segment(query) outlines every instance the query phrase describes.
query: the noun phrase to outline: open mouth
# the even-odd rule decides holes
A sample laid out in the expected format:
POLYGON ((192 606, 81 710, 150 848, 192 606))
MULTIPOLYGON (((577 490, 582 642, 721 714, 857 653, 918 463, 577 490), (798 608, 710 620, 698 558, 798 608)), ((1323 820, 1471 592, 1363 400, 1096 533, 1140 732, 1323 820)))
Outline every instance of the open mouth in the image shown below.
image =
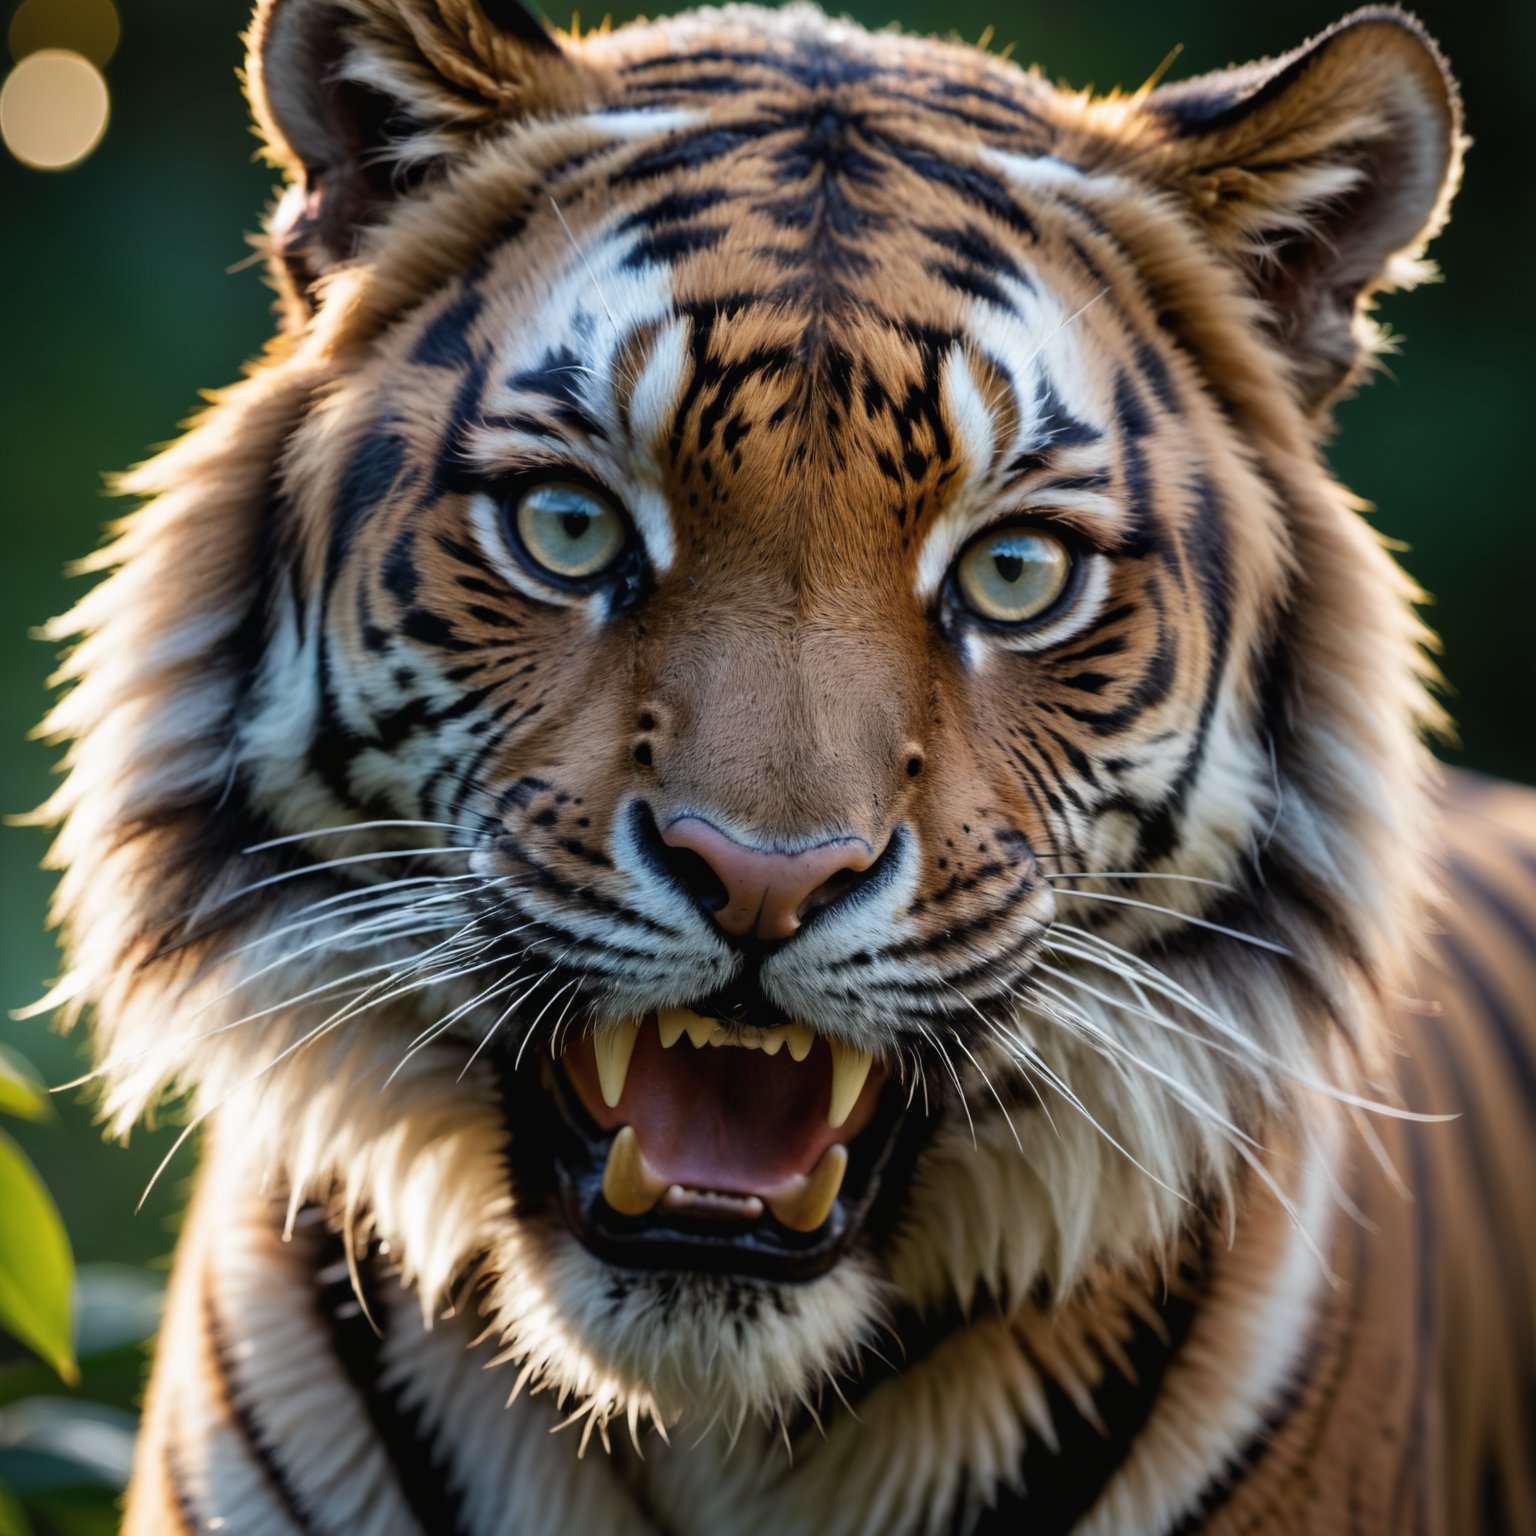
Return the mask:
MULTIPOLYGON (((830 1269, 865 1225, 900 1138, 908 1094, 872 1055, 795 1023, 750 1023, 701 1002, 698 1009, 670 1008, 597 1030, 542 1066, 539 1088, 548 1137, 512 1137, 520 1196, 542 1187, 555 1198, 569 1227, 587 1247, 611 1262, 634 1267, 713 1270, 790 1280, 811 1278, 830 1269), (549 1146, 548 1159, 534 1160, 526 1150, 531 1140, 549 1146)), ((525 1087, 518 1108, 520 1133, 540 1107, 529 1103, 525 1087)))

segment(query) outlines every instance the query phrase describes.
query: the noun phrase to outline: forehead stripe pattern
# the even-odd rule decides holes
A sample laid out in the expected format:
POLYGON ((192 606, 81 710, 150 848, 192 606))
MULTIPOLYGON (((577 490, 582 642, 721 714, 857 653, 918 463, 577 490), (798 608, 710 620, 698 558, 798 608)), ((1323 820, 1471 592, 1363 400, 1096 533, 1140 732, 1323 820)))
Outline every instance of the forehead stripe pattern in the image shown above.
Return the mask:
MULTIPOLYGON (((693 359, 689 378, 674 415, 673 450, 680 448, 683 425, 695 405, 699 446, 707 448, 734 395, 746 384, 772 379, 795 365, 795 356, 784 347, 766 347, 722 367, 710 355, 711 330, 721 308, 683 307, 691 329, 693 359)), ((697 222, 731 200, 722 188, 687 194, 667 193, 623 218, 618 229, 645 231, 643 239, 628 250, 622 265, 671 264, 714 248, 723 233, 720 224, 697 222)), ((982 278, 970 269, 988 265, 1029 293, 1029 278, 972 224, 955 230, 929 224, 922 231, 938 248, 969 263, 935 259, 933 274, 969 296, 998 308, 1017 309, 993 278, 982 278)), ((543 396, 557 429, 576 429, 597 440, 605 434, 600 419, 584 406, 578 355, 568 347, 548 354, 540 366, 512 376, 509 387, 543 396)), ((1127 726, 1166 695, 1174 665, 1161 639, 1151 678, 1113 712, 1067 707, 1065 713, 1101 734, 1127 726)), ((1145 413, 1125 375, 1117 392, 1124 474, 1134 504, 1144 507, 1148 492, 1138 444, 1147 429, 1145 413)), ((999 200, 1000 183, 951 166, 941 179, 1013 228, 1037 238, 1035 220, 999 200)), ((475 295, 467 292, 419 342, 415 354, 421 361, 450 362, 464 351, 449 340, 455 323, 467 330, 479 310, 475 295)), ((1076 421, 1060 406, 1048 375, 1043 375, 1038 393, 1049 447, 1096 441, 1096 430, 1076 421)), ((652 425, 686 368, 678 359, 663 367, 653 350, 640 383, 652 425)), ((1178 410, 1171 383, 1155 351, 1144 341, 1137 345, 1135 363, 1162 410, 1178 410)), ((684 133, 663 152, 690 158, 702 143, 712 153, 730 153, 749 141, 744 129, 723 138, 684 133)), ((934 156, 893 146, 895 161, 931 179, 939 173, 934 156)), ((407 615, 405 631, 428 643, 453 644, 442 629, 407 615)), ((950 452, 946 415, 935 399, 930 414, 936 449, 942 459, 950 452)), ((656 172, 655 151, 640 150, 619 179, 656 172)), ((1018 472, 1040 465, 1040 449, 1021 451, 1012 464, 1018 472)), ((1102 476, 1063 479, 1062 490, 1100 486, 1102 476)), ((477 381, 471 367, 459 398, 462 408, 472 404, 477 381)), ((669 563, 652 527, 645 539, 658 566, 669 563)), ((1143 516, 1140 546, 1133 538, 1124 554, 1152 553, 1143 516)), ((891 475, 918 470, 922 459, 909 452, 907 465, 888 464, 891 475)), ((787 117, 767 126, 782 132, 806 125, 787 117)), ((951 339, 935 337, 930 345, 935 362, 951 339)), ((531 426, 527 419, 501 417, 502 425, 531 426)), ((1093 688, 1092 674, 1077 680, 1076 687, 1093 688)), ((1166 814, 1159 837, 1166 842, 1166 814)))

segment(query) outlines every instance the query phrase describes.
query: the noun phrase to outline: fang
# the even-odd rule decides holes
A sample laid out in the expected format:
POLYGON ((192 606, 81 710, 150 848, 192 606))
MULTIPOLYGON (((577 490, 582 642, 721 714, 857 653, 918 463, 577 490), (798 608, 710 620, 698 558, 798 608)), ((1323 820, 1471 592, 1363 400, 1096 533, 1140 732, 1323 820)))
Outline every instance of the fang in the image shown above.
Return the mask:
POLYGON ((610 1149, 602 1181, 603 1198, 613 1210, 624 1216, 639 1216, 651 1211, 667 1192, 669 1185, 654 1174, 647 1164, 636 1133, 632 1127, 626 1125, 619 1130, 610 1149))

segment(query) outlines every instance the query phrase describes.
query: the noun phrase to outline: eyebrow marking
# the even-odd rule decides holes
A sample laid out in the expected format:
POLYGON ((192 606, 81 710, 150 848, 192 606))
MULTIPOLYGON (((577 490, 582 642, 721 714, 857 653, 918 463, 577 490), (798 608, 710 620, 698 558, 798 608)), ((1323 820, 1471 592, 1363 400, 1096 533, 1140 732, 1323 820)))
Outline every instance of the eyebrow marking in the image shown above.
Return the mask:
POLYGON ((650 349, 624 403, 637 474, 642 477, 629 501, 631 514, 653 569, 664 573, 675 562, 675 533, 656 463, 655 450, 667 437, 689 365, 686 321, 676 316, 653 332, 650 349))
POLYGON ((925 537, 917 565, 916 590, 921 600, 929 601, 937 592, 952 561, 976 521, 976 506, 968 493, 992 471, 999 448, 997 425, 961 345, 952 346, 942 366, 941 383, 942 399, 951 424, 952 434, 966 468, 965 478, 956 486, 952 499, 925 537))

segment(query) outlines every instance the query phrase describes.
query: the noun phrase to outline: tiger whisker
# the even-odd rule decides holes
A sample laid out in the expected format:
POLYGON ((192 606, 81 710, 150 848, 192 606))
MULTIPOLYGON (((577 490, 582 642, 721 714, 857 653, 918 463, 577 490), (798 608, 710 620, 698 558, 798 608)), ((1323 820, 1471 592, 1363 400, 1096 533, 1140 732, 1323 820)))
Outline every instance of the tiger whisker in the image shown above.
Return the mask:
MULTIPOLYGON (((1004 1107, 993 1085, 972 1054, 964 1045, 957 1032, 952 1029, 951 1033, 987 1083, 1002 1112, 1022 1156, 1024 1150, 1011 1116, 1004 1107)), ((985 1028, 990 1031, 995 1028, 994 1023, 981 1010, 974 1001, 950 983, 945 983, 975 1014, 985 1028)), ((1059 1132, 1049 1111, 1044 1105, 1042 1097, 1034 1087, 1033 1082, 1026 1071, 1025 1077, 1045 1113, 1052 1130, 1059 1137, 1059 1132)))
MULTIPOLYGON (((195 1009, 190 1017, 197 1017, 263 977, 315 951, 328 949, 339 955, 362 953, 372 948, 463 922, 464 913, 446 909, 439 914, 425 912, 422 904, 398 902, 382 909, 357 912, 341 908, 328 916, 345 920, 357 916, 360 920, 299 945, 253 971, 244 974, 195 1009)), ((218 974, 227 962, 210 959, 182 986, 179 996, 184 1002, 200 982, 218 974)), ((251 952, 255 944, 230 951, 230 958, 251 952)), ((319 920, 303 926, 315 927, 319 920)))
POLYGON ((989 1074, 983 1069, 975 1056, 965 1044, 958 1031, 951 1029, 950 1033, 956 1044, 975 1068, 997 1105, 1021 1155, 1024 1155, 1023 1144, 1010 1113, 1004 1104, 989 1074))
MULTIPOLYGON (((529 1030, 536 1032, 541 1021, 558 996, 573 985, 579 985, 581 978, 578 973, 565 987, 551 996, 533 1020, 529 1030)), ((570 1006, 576 1001, 573 995, 559 1017, 551 1034, 552 1047, 558 1047, 570 1010, 570 1006)), ((545 978, 563 964, 571 952, 569 945, 545 972, 545 978)))
MULTIPOLYGON (((567 1027, 568 1016, 572 1007, 577 1003, 580 995, 579 990, 572 992, 561 1012, 554 1027, 554 1034, 557 1039, 561 1038, 567 1027)), ((579 984, 581 978, 577 977, 572 980, 579 984)))
POLYGON ((1294 958, 1292 952, 1281 944, 1216 923, 1204 918, 1134 898, 1109 893, 1063 890, 1057 892, 1058 896, 1128 906, 1168 916, 1183 922, 1289 958, 1294 958))
POLYGON ((449 1030, 461 1019, 488 1001, 501 996, 518 986, 526 974, 515 969, 505 972, 488 987, 474 997, 452 1009, 416 1038, 386 1078, 381 1091, 391 1086, 399 1074, 418 1053, 433 1043, 449 1030))
POLYGON ((1090 931, 1067 924, 1056 924, 1047 942, 1052 947, 1068 952, 1055 937, 1056 933, 1066 934, 1074 945, 1082 946, 1088 953, 1077 956, 1124 974, 1128 972, 1156 992, 1182 1005, 1211 1026, 1224 1032, 1235 1032, 1234 1027, 1177 981, 1138 955, 1090 931))
MULTIPOLYGON (((316 951, 328 948, 343 952, 354 948, 363 949, 395 935, 389 931, 393 928, 422 922, 422 913, 413 907, 373 915, 338 932, 325 934, 309 940, 265 963, 253 971, 243 976, 205 1008, 224 1000, 263 977, 316 951), (355 945, 348 942, 360 935, 366 937, 366 943, 355 945)), ((447 912, 436 922, 428 922, 419 931, 426 931, 458 920, 458 914, 447 912)))
POLYGON ((1290 1075, 1294 1072, 1284 1061, 1251 1042, 1236 1044, 1223 1040, 1213 1040, 1177 1023, 1152 1009, 1145 1002, 1133 1003, 1093 986, 1071 971, 1036 960, 1034 970, 1046 974, 1109 1007, 1146 1020, 1169 1032, 1216 1051, 1248 1066, 1261 1066, 1290 1075))
POLYGON ((241 887, 220 898, 214 910, 231 904, 241 898, 284 882, 334 869, 389 860, 477 852, 476 846, 466 844, 424 848, 389 850, 364 854, 348 855, 279 872, 241 887))
POLYGON ((973 1147, 979 1146, 975 1125, 964 1089, 959 1076, 950 1057, 935 1033, 925 1024, 920 1022, 917 1026, 924 1037, 938 1054, 954 1084, 959 1101, 968 1121, 973 1147))
MULTIPOLYGON (((1142 1002, 1144 1011, 1100 991, 1076 976, 1037 961, 1037 968, 1053 973, 1113 1007, 1141 1013, 1148 1020, 1229 1057, 1282 1074, 1293 1083, 1349 1107, 1388 1118, 1420 1123, 1441 1123, 1456 1116, 1420 1112, 1355 1093, 1319 1077, 1312 1076, 1270 1052, 1212 1010, 1203 1005, 1154 968, 1140 962, 1150 975, 1146 978, 1156 991, 1182 1006, 1224 1038, 1220 1041, 1208 1039, 1177 1024, 1142 1002), (1157 981, 1167 981, 1166 988, 1158 988, 1157 981)), ((1134 986, 1136 979, 1110 958, 1048 941, 1049 949, 1099 967, 1134 986)))
POLYGON ((1076 1026, 1087 1031, 1084 1042, 1108 1059, 1117 1053, 1141 1070, 1164 1084, 1176 1102, 1196 1118, 1213 1129, 1234 1154, 1242 1160, 1270 1192, 1319 1261, 1324 1262, 1294 1204, 1258 1154, 1269 1152, 1251 1136, 1222 1116, 1212 1113, 1209 1107, 1172 1078, 1142 1061, 1113 1037, 1100 1029, 1068 1000, 1057 995, 1066 1010, 1058 1013, 1042 1008, 1020 995, 1020 1002, 1070 1029, 1076 1026))
POLYGON ((184 1144, 208 1118, 226 1105, 234 1096, 260 1079, 298 1051, 346 1021, 349 1016, 349 1004, 336 1011, 237 1084, 210 1106, 197 1114, 181 1132, 156 1168, 139 1199, 136 1210, 141 1210, 164 1172, 184 1144))
MULTIPOLYGON (((457 1079, 461 1082, 491 1039, 513 1012, 526 994, 525 992, 506 1007, 472 1051, 457 1079)), ((579 984, 580 976, 572 978, 549 999, 535 1019, 531 1028, 536 1029, 540 1019, 557 998, 579 984)), ((548 972, 544 972, 540 979, 544 979, 548 972)))
MULTIPOLYGON (((404 973, 399 968, 407 960, 413 965, 420 963, 450 946, 456 938, 472 929, 478 920, 474 920, 446 939, 411 957, 397 957, 320 983, 304 992, 281 1000, 233 1020, 229 1020, 196 1034, 156 1042, 126 1056, 108 1058, 89 1073, 60 1086, 54 1091, 64 1091, 85 1085, 99 1078, 156 1055, 185 1049, 260 1020, 322 998, 353 982, 381 971, 392 973, 383 978, 383 984, 404 973)), ((233 988, 189 1015, 194 1018, 230 995, 237 989, 233 988)))
MULTIPOLYGON (((1048 1064, 1038 1051, 1019 1038, 997 1030, 999 1040, 1019 1062, 1031 1064, 1045 1081, 1069 1106, 1075 1110, 1106 1143, 1146 1177, 1183 1203, 1193 1205, 1189 1198, 1149 1169, 1098 1120, 1065 1079, 1048 1064)), ((1050 1023, 1048 1015, 1041 1013, 1050 1023)))
MULTIPOLYGON (((1075 1006, 1075 1000, 1049 983, 1033 980, 1032 985, 1070 1011, 1071 1021, 1091 1048, 1113 1051, 1144 1076, 1160 1083, 1182 1104, 1196 1112, 1207 1122, 1241 1138, 1259 1150, 1265 1150, 1252 1136, 1215 1111, 1176 1078, 1149 1062, 1075 1006)), ((1019 1000, 1029 1002, 1022 995, 1019 1000)))
POLYGON ((1160 873, 1141 871, 1109 871, 1087 870, 1048 872, 1041 870, 1041 876, 1048 881, 1083 879, 1115 879, 1135 881, 1156 880, 1194 884, 1226 891, 1236 889, 1230 883, 1206 877, 1168 872, 1160 873))
POLYGON ((317 838, 371 830, 404 828, 445 830, 453 832, 462 837, 472 835, 472 829, 441 821, 407 819, 380 819, 331 825, 268 839, 241 849, 242 855, 253 855, 260 852, 317 838))
POLYGON ((501 882, 497 879, 488 879, 469 874, 458 875, 410 877, 383 885, 343 891, 295 910, 288 921, 230 949, 231 956, 247 953, 290 933, 340 915, 347 916, 376 909, 410 911, 472 897, 501 882), (459 885, 478 880, 479 885, 468 890, 440 890, 423 898, 401 897, 400 887, 423 885, 459 885))
MULTIPOLYGON (((514 1072, 520 1068, 521 1062, 528 1046, 532 1039, 537 1027, 539 1020, 543 1016, 542 1009, 540 1014, 531 1022, 525 1031, 515 1054, 513 1066, 514 1072)), ((570 952, 570 946, 562 953, 560 960, 555 962, 557 966, 570 952)))

